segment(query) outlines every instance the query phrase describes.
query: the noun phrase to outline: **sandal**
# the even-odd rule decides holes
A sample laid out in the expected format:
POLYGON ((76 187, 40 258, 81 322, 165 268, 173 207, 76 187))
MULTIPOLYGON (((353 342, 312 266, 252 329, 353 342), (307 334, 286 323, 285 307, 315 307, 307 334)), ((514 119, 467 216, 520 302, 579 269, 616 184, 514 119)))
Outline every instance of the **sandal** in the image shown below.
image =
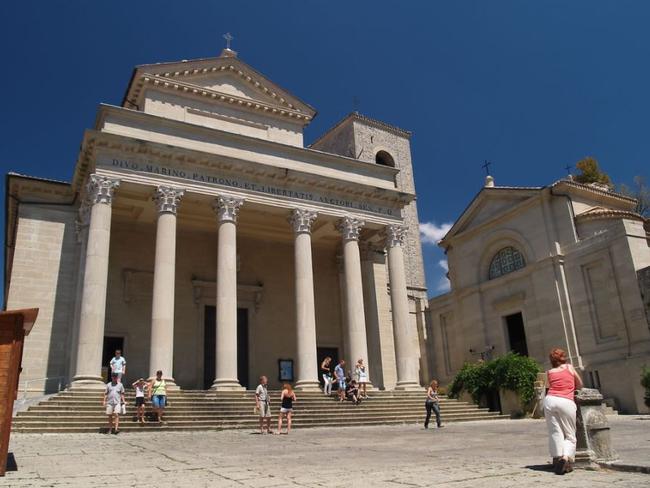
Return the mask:
POLYGON ((568 460, 562 457, 561 459, 560 457, 554 467, 554 473, 557 475, 564 475, 566 471, 568 460))

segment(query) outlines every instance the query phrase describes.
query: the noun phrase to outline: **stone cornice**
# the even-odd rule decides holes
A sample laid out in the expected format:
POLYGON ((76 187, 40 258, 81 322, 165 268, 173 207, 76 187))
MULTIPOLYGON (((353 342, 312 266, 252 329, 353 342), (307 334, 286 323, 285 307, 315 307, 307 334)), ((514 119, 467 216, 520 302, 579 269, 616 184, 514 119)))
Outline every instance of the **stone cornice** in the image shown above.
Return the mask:
MULTIPOLYGON (((209 101, 227 105, 233 105, 239 108, 262 112, 265 114, 283 117, 287 117, 294 120, 302 125, 306 125, 312 120, 312 116, 303 113, 293 108, 293 105, 285 107, 280 105, 267 103, 260 100, 249 99, 192 84, 187 82, 148 74, 141 75, 141 83, 144 85, 151 85, 161 90, 178 92, 185 96, 189 96, 204 101, 209 101)), ((142 106, 142 98, 145 90, 140 90, 134 101, 138 106, 142 106)))
POLYGON ((280 87, 240 59, 228 57, 216 57, 177 62, 149 64, 136 67, 124 98, 123 106, 127 103, 133 103, 140 98, 145 83, 143 77, 149 77, 169 80, 173 83, 181 82, 180 79, 186 79, 181 83, 186 83, 193 78, 218 73, 227 73, 238 77, 261 95, 271 98, 275 101, 274 105, 299 113, 307 117, 307 122, 315 116, 316 112, 314 108, 280 87))
POLYGON ((196 150, 173 147, 163 144, 139 140, 129 137, 89 130, 85 134, 72 186, 78 191, 89 170, 93 165, 98 150, 106 148, 137 156, 149 156, 164 161, 185 162, 205 166, 235 174, 240 173, 252 174, 275 181, 287 182, 304 185, 330 192, 360 196, 379 202, 385 202, 402 207, 414 199, 414 195, 359 183, 351 183, 345 180, 312 174, 304 171, 291 170, 249 161, 238 160, 196 150))
MULTIPOLYGON (((95 129, 99 131, 105 119, 110 115, 123 116, 139 122, 146 121, 153 122, 167 128, 185 131, 196 131, 197 135, 208 135, 215 139, 219 138, 228 141, 233 141, 250 146, 252 150, 270 149, 276 151, 286 153, 286 157, 305 158, 310 158, 331 168, 342 170, 350 169, 355 170, 361 169, 369 171, 386 179, 392 180, 393 184, 400 170, 395 168, 322 151, 314 149, 295 146, 226 131, 218 129, 162 117, 138 111, 110 105, 100 104, 95 123, 95 129)), ((415 198, 414 194, 411 199, 415 198)), ((405 195, 410 195, 402 192, 405 195)))

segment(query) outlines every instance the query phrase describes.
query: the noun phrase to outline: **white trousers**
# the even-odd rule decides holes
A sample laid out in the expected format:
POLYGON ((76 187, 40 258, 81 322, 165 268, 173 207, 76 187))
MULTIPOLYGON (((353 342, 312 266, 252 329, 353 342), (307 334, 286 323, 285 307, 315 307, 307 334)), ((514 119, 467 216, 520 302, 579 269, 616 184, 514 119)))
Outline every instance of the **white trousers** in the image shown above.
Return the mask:
POLYGON ((566 456, 573 461, 576 450, 576 404, 571 400, 565 398, 553 396, 546 396, 544 400, 544 413, 549 433, 549 448, 552 457, 559 457, 566 456))
POLYGON ((323 391, 325 395, 331 395, 332 387, 332 378, 325 374, 323 374, 322 377, 324 381, 324 384, 323 391))

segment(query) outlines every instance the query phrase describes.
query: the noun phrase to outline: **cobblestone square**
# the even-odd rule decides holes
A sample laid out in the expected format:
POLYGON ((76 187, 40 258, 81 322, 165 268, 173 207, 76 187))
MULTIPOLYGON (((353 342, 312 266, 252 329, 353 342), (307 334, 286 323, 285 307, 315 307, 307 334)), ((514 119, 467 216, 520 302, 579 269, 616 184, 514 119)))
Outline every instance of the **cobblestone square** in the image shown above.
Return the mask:
MULTIPOLYGON (((195 432, 187 433, 143 433, 112 435, 90 434, 16 434, 12 436, 10 450, 15 456, 19 471, 7 473, 0 486, 15 487, 192 487, 374 487, 508 487, 541 486, 556 482, 558 486, 595 488, 608 486, 637 488, 650 485, 650 475, 609 470, 591 471, 578 470, 563 477, 554 476, 548 469, 547 441, 545 423, 537 420, 489 421, 448 424, 445 428, 425 430, 416 425, 345 428, 337 425, 333 418, 333 427, 296 430, 289 435, 261 435, 252 431, 195 432)), ((639 416, 611 418, 614 446, 627 464, 650 464, 650 418, 639 416)))

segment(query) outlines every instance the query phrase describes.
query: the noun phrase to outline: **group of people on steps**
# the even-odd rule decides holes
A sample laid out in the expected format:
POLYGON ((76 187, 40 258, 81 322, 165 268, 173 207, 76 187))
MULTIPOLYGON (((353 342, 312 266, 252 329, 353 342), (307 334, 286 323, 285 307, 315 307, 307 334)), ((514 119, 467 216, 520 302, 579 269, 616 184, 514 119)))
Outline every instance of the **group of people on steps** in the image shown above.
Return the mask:
MULTIPOLYGON (((576 414, 575 391, 583 387, 583 382, 574 367, 568 363, 565 350, 555 348, 548 354, 552 368, 546 372, 546 393, 543 404, 545 418, 549 434, 549 448, 554 472, 559 475, 572 472, 576 449, 576 414)), ((323 391, 326 396, 331 396, 333 383, 337 381, 339 402, 349 398, 356 404, 367 397, 368 370, 360 358, 355 365, 354 378, 345 372, 345 361, 341 359, 332 371, 332 358, 328 356, 321 362, 321 372, 324 384, 323 391)), ((111 381, 106 384, 103 401, 108 419, 108 433, 119 434, 119 415, 125 413, 125 390, 121 380, 126 371, 126 360, 122 355, 118 349, 110 362, 111 381)), ((163 424, 163 412, 167 402, 166 383, 162 376, 163 372, 158 370, 155 378, 146 382, 142 377, 132 384, 135 391, 135 403, 138 421, 144 425, 145 399, 149 397, 158 423, 163 424)), ((259 416, 260 433, 271 433, 271 399, 267 388, 268 378, 262 375, 255 393, 255 411, 259 416)), ((280 414, 278 418, 277 435, 282 432, 283 422, 286 418, 286 434, 290 433, 292 424, 293 404, 298 399, 290 384, 285 383, 280 394, 280 414)), ((440 402, 437 380, 432 380, 427 389, 425 404, 426 415, 424 425, 425 429, 429 427, 431 416, 435 415, 437 428, 441 428, 440 402)))
MULTIPOLYGON (((106 384, 103 399, 103 407, 105 407, 108 420, 108 426, 107 433, 119 434, 119 416, 126 413, 125 390, 121 380, 126 373, 126 360, 122 355, 120 350, 116 350, 115 355, 110 362, 110 373, 111 381, 106 384)), ((166 383, 162 376, 162 370, 157 370, 155 378, 146 381, 141 377, 132 384, 135 394, 136 420, 141 424, 145 424, 145 407, 146 397, 150 399, 155 417, 159 424, 164 424, 163 413, 167 403, 166 383)))

